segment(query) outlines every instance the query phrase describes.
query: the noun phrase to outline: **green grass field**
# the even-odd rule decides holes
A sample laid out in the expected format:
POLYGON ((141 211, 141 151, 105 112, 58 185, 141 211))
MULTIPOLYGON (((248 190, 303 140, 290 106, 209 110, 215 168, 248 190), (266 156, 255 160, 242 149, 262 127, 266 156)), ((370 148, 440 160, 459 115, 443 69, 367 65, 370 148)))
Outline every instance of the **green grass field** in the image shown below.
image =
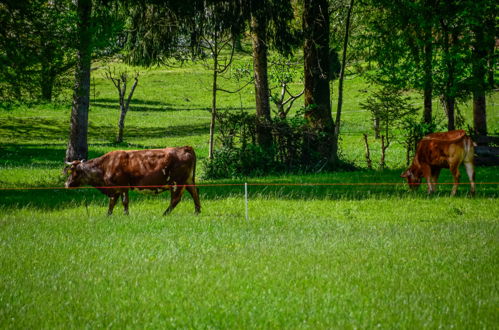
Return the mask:
MULTIPOLYGON (((496 328, 499 323, 499 167, 477 168, 477 195, 471 199, 464 170, 457 196, 450 199, 450 173, 443 170, 437 195, 427 197, 424 186, 417 192, 409 192, 399 176, 404 166, 404 149, 396 144, 388 150, 388 170, 365 170, 362 132, 370 132, 369 116, 359 108, 370 86, 358 75, 347 79, 342 155, 359 167, 358 171, 209 181, 199 179, 202 213, 195 217, 193 201, 188 195, 168 218, 161 216, 169 201, 168 193, 153 196, 131 193, 130 216, 123 216, 120 204, 112 217, 106 216, 107 198, 92 188, 64 190, 62 168, 68 135, 70 103, 63 94, 57 103, 16 106, 0 110, 0 328, 387 328, 496 328), (245 220, 244 181, 249 183, 249 219, 245 220)), ((180 67, 143 70, 125 129, 125 144, 113 144, 119 114, 114 87, 95 69, 90 114, 89 149, 91 158, 112 150, 192 145, 198 154, 200 175, 207 154, 209 115, 209 74, 199 62, 180 67)), ((221 109, 253 110, 253 89, 249 87, 241 94, 218 94, 221 109)), ((491 95, 488 115, 490 132, 499 132, 498 95, 491 95)), ((237 87, 232 81, 221 81, 225 88, 237 87)), ((373 162, 380 159, 373 140, 373 162)), ((469 106, 461 105, 469 122, 469 106)))

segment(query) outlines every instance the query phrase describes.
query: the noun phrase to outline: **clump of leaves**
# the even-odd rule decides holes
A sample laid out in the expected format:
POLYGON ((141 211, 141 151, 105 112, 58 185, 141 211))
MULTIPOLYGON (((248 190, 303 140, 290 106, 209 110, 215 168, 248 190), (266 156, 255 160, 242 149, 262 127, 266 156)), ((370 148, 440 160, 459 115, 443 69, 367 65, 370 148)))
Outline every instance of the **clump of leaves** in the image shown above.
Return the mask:
POLYGON ((409 97, 404 95, 403 91, 387 86, 381 89, 372 93, 364 103, 360 103, 362 108, 369 111, 375 124, 375 132, 376 136, 381 135, 382 145, 382 154, 380 164, 381 168, 385 168, 385 157, 386 151, 390 146, 397 131, 404 129, 404 124, 409 120, 414 120, 418 109, 412 105, 409 97))

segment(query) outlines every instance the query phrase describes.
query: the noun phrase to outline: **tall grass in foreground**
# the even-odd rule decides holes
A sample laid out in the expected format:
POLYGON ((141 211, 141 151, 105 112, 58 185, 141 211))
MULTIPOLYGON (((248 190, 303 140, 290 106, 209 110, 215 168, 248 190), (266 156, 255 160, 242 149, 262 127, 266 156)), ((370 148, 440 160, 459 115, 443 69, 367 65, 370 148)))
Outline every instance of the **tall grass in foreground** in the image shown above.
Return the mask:
POLYGON ((204 199, 202 215, 194 217, 192 201, 187 199, 168 217, 159 216, 166 206, 164 200, 150 199, 132 202, 130 216, 104 216, 105 208, 98 204, 73 204, 61 209, 43 210, 28 206, 16 211, 0 210, 0 328, 132 327, 151 328, 179 327, 200 328, 258 328, 265 327, 310 328, 379 327, 402 328, 494 328, 499 320, 497 310, 499 293, 497 285, 499 214, 496 199, 395 197, 361 200, 288 200, 269 198, 250 199, 250 221, 244 221, 244 200, 238 196, 220 199, 204 199))

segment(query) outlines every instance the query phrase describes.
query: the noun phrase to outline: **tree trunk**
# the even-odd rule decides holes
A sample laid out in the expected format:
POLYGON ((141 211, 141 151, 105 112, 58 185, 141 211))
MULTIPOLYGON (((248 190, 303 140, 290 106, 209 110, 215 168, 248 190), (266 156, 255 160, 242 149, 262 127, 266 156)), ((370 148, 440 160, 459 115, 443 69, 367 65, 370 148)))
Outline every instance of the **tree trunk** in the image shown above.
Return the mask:
POLYGON ((345 34, 344 38, 342 60, 340 74, 339 79, 338 96, 338 100, 335 125, 334 129, 333 152, 333 156, 335 161, 337 161, 339 135, 340 131, 341 120, 341 116, 343 100, 343 89, 344 77, 346 65, 346 59, 349 35, 350 23, 351 15, 354 3, 354 0, 350 0, 347 16, 345 28, 345 34))
POLYGON ((120 116, 118 126, 118 133, 117 137, 116 142, 119 143, 123 142, 123 136, 125 119, 127 111, 127 110, 124 105, 120 105, 120 116))
POLYGON ((448 119, 448 123, 447 127, 449 131, 454 130, 455 130, 455 98, 447 95, 448 96, 444 96, 444 101, 445 111, 447 115, 448 119))
POLYGON ((368 142, 368 138, 367 134, 364 133, 363 135, 365 144, 366 150, 365 156, 367 164, 367 168, 370 170, 372 170, 372 161, 370 155, 369 145, 368 142))
POLYGON ((267 37, 266 33, 267 27, 267 22, 264 15, 257 15, 261 11, 257 10, 251 17, 251 32, 253 51, 253 58, 256 104, 257 126, 257 141, 258 145, 265 149, 271 148, 272 142, 272 136, 270 126, 269 124, 271 119, 270 114, 269 91, 267 69, 267 37))
POLYGON ((52 66, 51 60, 53 62, 54 54, 54 48, 50 41, 46 40, 41 53, 41 72, 40 79, 41 94, 42 100, 50 102, 52 98, 53 86, 55 81, 56 75, 52 66))
POLYGON ((450 52, 451 47, 449 33, 450 35, 449 28, 446 22, 442 19, 440 24, 443 36, 443 60, 446 71, 444 75, 445 79, 445 88, 443 94, 441 98, 444 109, 448 119, 448 123, 447 127, 449 131, 454 130, 455 128, 455 98, 453 94, 452 88, 454 84, 454 61, 450 52))
POLYGON ((432 110, 433 78, 432 65, 433 49, 431 31, 431 26, 425 31, 424 58, 424 96, 424 108, 423 119, 424 123, 429 124, 432 122, 432 110))
POLYGON ((90 79, 91 57, 92 50, 91 41, 92 37, 91 26, 91 22, 92 0, 78 0, 77 7, 78 25, 77 23, 78 35, 78 55, 75 77, 71 115, 70 131, 70 135, 66 153, 66 161, 80 160, 88 158, 88 145, 87 141, 88 127, 88 115, 90 92, 90 79))
POLYGON ((55 79, 55 75, 53 75, 50 69, 46 70, 42 68, 41 79, 41 92, 42 100, 50 102, 52 100, 53 88, 55 79))
POLYGON ((209 149, 209 160, 213 159, 214 153, 214 136, 215 132, 216 112, 217 111, 216 104, 217 91, 218 61, 218 48, 217 41, 215 36, 214 50, 213 54, 214 58, 213 71, 212 94, 212 106, 210 126, 209 149))
POLYGON ((330 100, 329 73, 329 23, 328 4, 327 0, 305 0, 303 14, 304 48, 304 81, 305 117, 310 125, 317 133, 310 145, 327 161, 329 167, 333 167, 337 157, 337 151, 334 147, 334 124, 332 118, 330 100))
POLYGON ((484 34, 482 30, 479 28, 474 31, 475 37, 475 41, 472 53, 472 59, 473 101, 473 109, 474 129, 476 134, 481 135, 487 135, 486 108, 486 97, 485 93, 486 89, 486 85, 485 81, 486 75, 487 51, 485 45, 484 34))

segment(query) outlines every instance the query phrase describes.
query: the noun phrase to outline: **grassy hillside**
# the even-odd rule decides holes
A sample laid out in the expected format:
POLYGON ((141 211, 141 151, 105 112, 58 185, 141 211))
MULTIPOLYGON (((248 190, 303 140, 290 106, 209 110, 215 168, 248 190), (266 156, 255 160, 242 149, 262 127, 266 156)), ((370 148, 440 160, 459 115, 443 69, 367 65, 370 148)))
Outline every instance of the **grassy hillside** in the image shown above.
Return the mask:
MULTIPOLYGON (((464 170, 457 196, 450 199, 450 173, 443 170, 436 196, 427 197, 424 189, 410 194, 399 176, 404 165, 404 151, 396 144, 388 150, 388 170, 365 170, 362 132, 371 133, 369 115, 359 107, 371 87, 359 76, 347 77, 341 155, 360 167, 359 171, 211 181, 199 180, 202 209, 201 215, 195 217, 192 199, 187 195, 170 216, 161 217, 169 201, 168 193, 156 196, 131 193, 130 216, 123 216, 120 204, 111 218, 106 216, 107 198, 92 188, 64 190, 62 169, 68 134, 70 103, 64 94, 58 103, 13 106, 0 112, 0 328, 126 328, 424 328, 494 328, 498 324, 499 210, 499 168, 477 168, 477 195, 470 199, 464 170), (245 219, 244 181, 249 182, 249 220, 245 219)), ((103 79, 101 64, 93 72, 88 150, 93 158, 111 150, 193 145, 202 161, 207 155, 210 102, 210 75, 200 62, 177 67, 144 68, 125 126, 125 144, 114 144, 118 118, 117 94, 110 82, 103 79)), ((240 94, 219 93, 219 108, 254 111, 253 87, 248 87, 240 94)), ((492 95, 488 109, 489 131, 499 132, 498 95, 492 95)), ((378 144, 372 139, 373 161, 379 161, 378 144)), ((222 79, 222 88, 237 88, 237 83, 222 79)), ((468 123, 471 117, 469 107, 462 105, 468 123)), ((435 102, 435 112, 442 112, 435 102)))

